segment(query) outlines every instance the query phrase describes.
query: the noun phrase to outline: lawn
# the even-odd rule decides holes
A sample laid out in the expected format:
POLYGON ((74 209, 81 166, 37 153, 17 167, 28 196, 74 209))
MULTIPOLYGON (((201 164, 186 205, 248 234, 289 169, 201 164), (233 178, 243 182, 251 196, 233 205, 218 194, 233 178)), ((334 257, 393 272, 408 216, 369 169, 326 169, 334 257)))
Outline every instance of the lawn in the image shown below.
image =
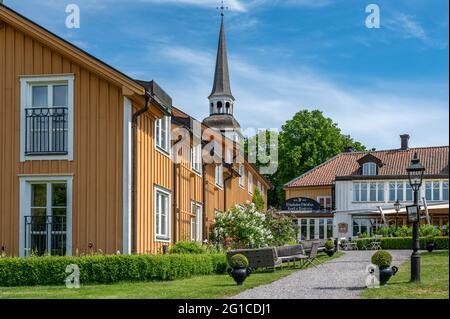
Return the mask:
POLYGON ((449 256, 448 251, 444 252, 422 253, 421 264, 421 283, 410 283, 410 261, 405 262, 400 268, 396 276, 392 277, 386 286, 380 288, 366 289, 362 294, 362 298, 369 299, 449 299, 449 256))
MULTIPOLYGON (((255 272, 247 279, 243 286, 237 286, 229 275, 214 275, 193 277, 188 279, 163 282, 125 283, 110 285, 82 285, 80 289, 68 289, 64 286, 49 286, 0 288, 0 299, 10 298, 23 299, 217 299, 229 297, 248 289, 273 282, 300 270, 286 267, 275 272, 255 272)), ((336 253, 333 257, 329 257, 323 254, 319 254, 319 260, 323 262, 341 256, 343 253, 336 253)))

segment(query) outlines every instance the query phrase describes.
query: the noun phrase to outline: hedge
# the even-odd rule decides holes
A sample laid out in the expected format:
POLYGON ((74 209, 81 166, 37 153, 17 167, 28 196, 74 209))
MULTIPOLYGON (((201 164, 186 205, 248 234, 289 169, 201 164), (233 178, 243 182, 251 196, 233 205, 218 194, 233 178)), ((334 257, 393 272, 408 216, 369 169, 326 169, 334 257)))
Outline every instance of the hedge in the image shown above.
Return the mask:
POLYGON ((69 257, 42 257, 20 258, 0 258, 0 286, 8 287, 19 286, 52 285, 64 285, 66 277, 70 274, 65 272, 67 265, 74 264, 78 265, 80 270, 80 284, 110 284, 120 282, 159 281, 173 280, 198 275, 206 275, 214 273, 225 273, 227 266, 226 256, 222 254, 184 255, 173 254, 175 255, 125 255, 103 256, 69 257))
MULTIPOLYGON (((412 249, 412 237, 385 237, 377 240, 380 241, 382 249, 412 249)), ((434 238, 435 245, 435 249, 445 250, 449 250, 449 237, 438 236, 434 238)), ((356 242, 359 249, 363 249, 364 246, 369 247, 371 242, 376 240, 373 238, 366 238, 362 239, 357 239, 356 242)), ((420 248, 425 250, 426 246, 426 238, 421 236, 420 241, 420 248)))

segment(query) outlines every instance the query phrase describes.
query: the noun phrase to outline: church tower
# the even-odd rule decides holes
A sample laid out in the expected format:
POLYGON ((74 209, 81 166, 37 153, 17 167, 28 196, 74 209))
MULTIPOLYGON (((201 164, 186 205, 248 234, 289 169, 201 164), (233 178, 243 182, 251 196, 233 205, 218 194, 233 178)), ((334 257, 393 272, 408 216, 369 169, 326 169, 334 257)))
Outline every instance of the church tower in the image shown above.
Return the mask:
POLYGON ((236 141, 239 141, 242 137, 240 124, 235 120, 234 115, 235 98, 232 95, 230 82, 228 62, 226 40, 224 21, 224 16, 222 11, 222 16, 220 29, 215 71, 213 86, 212 92, 208 98, 209 100, 209 108, 210 116, 204 119, 203 123, 208 126, 222 131, 226 136, 231 138, 236 141))

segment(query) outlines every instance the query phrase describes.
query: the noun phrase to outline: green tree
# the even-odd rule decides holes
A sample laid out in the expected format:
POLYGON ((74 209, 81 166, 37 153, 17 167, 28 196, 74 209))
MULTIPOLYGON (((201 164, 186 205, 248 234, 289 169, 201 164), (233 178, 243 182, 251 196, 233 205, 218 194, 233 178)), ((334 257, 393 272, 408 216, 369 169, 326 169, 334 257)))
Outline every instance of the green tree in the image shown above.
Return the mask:
MULTIPOLYGON (((353 140, 350 136, 342 134, 338 126, 332 119, 325 117, 321 111, 317 110, 302 110, 284 124, 278 136, 278 168, 275 174, 267 177, 274 186, 268 195, 269 205, 279 208, 284 201, 285 196, 283 186, 288 182, 310 170, 342 152, 345 147, 353 147, 355 150, 362 151, 366 148, 360 143, 353 140)), ((246 146, 246 154, 248 154, 248 149, 246 146)), ((259 161, 255 165, 260 166, 259 161)))
POLYGON ((252 201, 255 205, 256 210, 259 211, 264 211, 264 198, 259 189, 257 188, 256 187, 254 194, 252 198, 252 201))

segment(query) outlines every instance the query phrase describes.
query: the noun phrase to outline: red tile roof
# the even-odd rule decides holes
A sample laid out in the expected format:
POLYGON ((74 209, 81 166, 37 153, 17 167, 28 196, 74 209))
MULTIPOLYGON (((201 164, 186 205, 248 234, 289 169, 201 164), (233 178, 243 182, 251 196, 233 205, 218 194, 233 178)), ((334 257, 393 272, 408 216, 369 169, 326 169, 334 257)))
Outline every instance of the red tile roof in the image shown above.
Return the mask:
POLYGON ((345 177, 360 176, 358 160, 367 155, 370 154, 380 159, 382 164, 378 172, 378 176, 406 176, 406 168, 416 152, 421 162, 426 168, 425 175, 444 176, 449 176, 449 146, 436 147, 412 148, 406 150, 390 150, 363 152, 341 153, 290 182, 284 185, 285 188, 315 186, 320 186, 333 185, 337 177, 345 177))

